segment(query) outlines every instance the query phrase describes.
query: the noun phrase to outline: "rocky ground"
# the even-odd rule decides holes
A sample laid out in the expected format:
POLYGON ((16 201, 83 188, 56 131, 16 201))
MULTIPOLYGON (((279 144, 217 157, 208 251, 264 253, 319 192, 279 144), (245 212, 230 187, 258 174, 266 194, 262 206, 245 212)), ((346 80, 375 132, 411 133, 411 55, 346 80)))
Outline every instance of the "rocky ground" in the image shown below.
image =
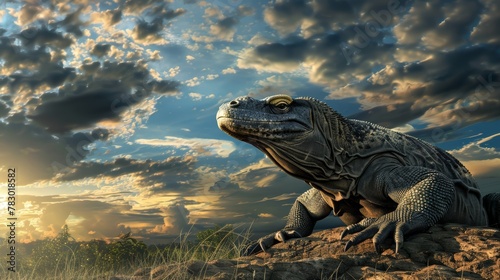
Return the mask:
POLYGON ((166 265, 151 269, 147 268, 139 270, 132 276, 113 277, 114 280, 136 279, 136 280, 157 279, 302 279, 500 279, 500 230, 489 228, 467 227, 459 225, 448 224, 435 226, 425 232, 408 237, 403 248, 398 255, 394 255, 394 245, 385 244, 383 253, 379 256, 375 251, 370 239, 343 253, 345 242, 338 239, 343 227, 317 232, 306 238, 292 240, 275 246, 266 252, 252 256, 229 260, 219 260, 207 263, 199 261, 193 261, 180 265, 166 265))

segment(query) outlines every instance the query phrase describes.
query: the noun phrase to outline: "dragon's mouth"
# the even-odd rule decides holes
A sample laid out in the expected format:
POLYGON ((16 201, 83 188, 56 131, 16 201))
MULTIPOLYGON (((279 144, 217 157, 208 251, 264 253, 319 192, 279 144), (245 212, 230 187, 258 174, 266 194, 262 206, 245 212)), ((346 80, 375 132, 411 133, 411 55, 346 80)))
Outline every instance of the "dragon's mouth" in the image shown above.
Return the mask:
POLYGON ((299 120, 293 119, 278 119, 280 120, 264 119, 266 120, 252 118, 248 119, 240 118, 236 118, 232 116, 222 115, 217 115, 217 121, 219 128, 233 137, 242 140, 247 141, 253 138, 260 139, 284 139, 297 137, 311 130, 307 124, 299 120))

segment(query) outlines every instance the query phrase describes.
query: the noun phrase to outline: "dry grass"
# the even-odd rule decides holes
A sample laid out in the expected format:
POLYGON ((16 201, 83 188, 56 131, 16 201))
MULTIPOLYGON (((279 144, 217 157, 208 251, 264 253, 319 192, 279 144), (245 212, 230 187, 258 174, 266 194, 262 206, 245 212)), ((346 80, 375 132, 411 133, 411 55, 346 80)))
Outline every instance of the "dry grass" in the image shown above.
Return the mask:
MULTIPOLYGON (((191 242, 193 234, 189 232, 180 236, 174 247, 168 249, 168 255, 164 250, 158 249, 148 255, 147 259, 141 260, 129 266, 123 267, 114 271, 103 271, 96 268, 83 268, 78 266, 78 259, 82 257, 73 251, 64 259, 53 264, 56 268, 53 273, 50 272, 42 273, 45 269, 35 261, 28 256, 22 256, 17 253, 17 266, 18 270, 14 272, 9 271, 6 257, 0 263, 0 279, 24 280, 71 279, 88 279, 103 280, 112 279, 117 275, 126 275, 130 276, 142 271, 143 275, 147 274, 152 276, 158 267, 168 267, 173 272, 168 279, 192 279, 193 275, 188 275, 184 267, 189 261, 198 260, 207 262, 214 260, 232 258, 238 257, 248 239, 250 234, 249 229, 241 233, 236 232, 234 228, 228 232, 224 230, 222 236, 220 231, 225 229, 223 228, 213 233, 214 235, 220 234, 216 237, 221 238, 219 244, 214 244, 211 235, 197 243, 191 242), (23 264, 29 261, 31 266, 23 264)), ((7 249, 6 244, 0 247, 0 252, 5 252, 7 249)))

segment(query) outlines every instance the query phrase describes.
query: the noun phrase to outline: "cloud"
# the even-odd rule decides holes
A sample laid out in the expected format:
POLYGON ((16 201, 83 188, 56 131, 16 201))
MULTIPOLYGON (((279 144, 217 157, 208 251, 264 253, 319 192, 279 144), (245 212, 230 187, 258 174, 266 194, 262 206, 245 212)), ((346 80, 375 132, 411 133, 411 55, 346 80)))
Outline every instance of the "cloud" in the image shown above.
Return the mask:
POLYGON ((500 24, 500 5, 497 1, 491 0, 483 1, 484 9, 482 14, 481 14, 479 23, 472 29, 470 36, 473 42, 482 42, 491 43, 491 44, 500 42, 500 38, 495 30, 495 26, 499 26, 497 25, 500 24))
POLYGON ((193 93, 189 93, 189 95, 193 101, 199 101, 201 100, 203 96, 199 93, 197 93, 191 92, 193 93))
POLYGON ((130 184, 128 188, 140 193, 142 196, 149 197, 153 195, 158 196, 164 194, 168 195, 174 193, 186 195, 195 195, 201 188, 194 185, 199 179, 195 174, 194 170, 197 159, 193 156, 187 155, 183 157, 172 156, 166 159, 157 161, 153 160, 141 160, 122 157, 115 158, 114 160, 102 162, 81 162, 66 169, 53 179, 54 182, 75 182, 85 179, 105 179, 111 184, 119 184, 120 180, 131 180, 130 184))
POLYGON ((349 118, 374 122, 380 125, 387 127, 392 128, 403 125, 423 115, 431 106, 427 106, 423 108, 416 109, 412 108, 414 104, 410 102, 405 103, 393 104, 385 106, 377 106, 372 108, 353 115, 349 116, 349 118))
MULTIPOLYGON (((79 241, 86 241, 97 239, 110 241, 117 238, 120 234, 132 232, 133 236, 149 243, 156 244, 170 242, 179 237, 181 231, 185 233, 191 229, 197 227, 190 222, 190 213, 186 206, 190 206, 193 202, 182 198, 154 208, 145 208, 140 206, 133 200, 138 198, 127 192, 104 192, 100 189, 93 192, 82 193, 75 195, 62 195, 42 196, 18 195, 18 213, 24 217, 23 221, 19 222, 17 232, 21 242, 29 242, 50 237, 55 237, 60 231, 63 225, 69 225, 70 235, 79 241), (97 191, 100 195, 94 195, 97 191)), ((5 233, 5 229, 1 229, 1 234, 5 233)))
POLYGON ((28 116, 32 120, 53 132, 62 132, 77 129, 91 127, 104 120, 119 121, 123 112, 128 108, 138 104, 153 93, 171 94, 177 91, 177 83, 169 81, 148 81, 149 72, 144 65, 129 63, 122 63, 106 62, 97 68, 86 68, 91 71, 78 75, 78 80, 71 84, 66 84, 60 89, 58 94, 48 93, 42 95, 42 103, 28 116), (45 96, 50 96, 47 101, 43 102, 45 96))
POLYGON ((123 14, 121 9, 118 8, 113 10, 108 10, 100 12, 93 12, 91 15, 91 21, 94 23, 102 23, 103 27, 107 30, 110 30, 110 28, 118 23, 122 20, 122 16, 123 14))
POLYGON ((468 144, 459 149, 448 151, 448 152, 462 161, 483 160, 500 159, 500 151, 494 147, 486 147, 482 145, 498 137, 500 137, 500 133, 497 133, 474 142, 468 144))
MULTIPOLYGON (((83 6, 79 6, 74 12, 70 12, 65 15, 64 19, 55 23, 57 26, 61 26, 63 28, 68 32, 73 34, 77 37, 80 37, 84 35, 82 28, 83 28, 88 25, 88 22, 82 21, 79 16, 83 13, 85 8, 83 6)), ((89 6, 85 7, 89 9, 89 6)))
POLYGON ((191 226, 189 222, 189 212, 185 206, 180 203, 176 203, 176 204, 160 209, 162 213, 163 219, 163 224, 155 226, 151 231, 151 233, 163 234, 172 235, 180 235, 182 231, 186 232, 189 228, 191 226))
POLYGON ((216 23, 215 24, 210 26, 210 33, 214 35, 219 39, 226 41, 232 41, 234 35, 236 31, 234 27, 235 27, 238 22, 238 20, 234 17, 227 17, 225 18, 220 20, 216 23))
POLYGON ((251 16, 255 14, 255 9, 252 7, 247 6, 243 5, 239 5, 236 10, 238 15, 242 17, 247 16, 251 16))
POLYGON ((97 129, 90 132, 82 132, 55 137, 40 127, 22 122, 17 123, 13 122, 8 123, 0 122, 0 129, 1 133, 0 142, 0 147, 2 151, 0 154, 0 169, 4 169, 13 167, 22 168, 24 175, 19 178, 18 185, 25 185, 42 180, 49 180, 56 174, 72 166, 86 157, 90 153, 89 145, 98 141, 102 141, 106 140, 109 134, 107 130, 97 129))
POLYGON ((43 209, 39 222, 39 229, 43 231, 45 236, 54 237, 59 232, 63 225, 70 223, 72 219, 79 219, 80 221, 72 225, 72 236, 83 239, 98 238, 107 238, 115 236, 121 233, 129 232, 130 228, 122 224, 127 218, 125 212, 131 208, 129 205, 113 205, 102 201, 77 200, 51 204, 43 209), (95 233, 91 235, 85 234, 91 231, 95 233))
POLYGON ((0 118, 3 118, 7 116, 10 110, 10 109, 7 104, 1 101, 0 102, 0 118))
MULTIPOLYGON (((195 215, 198 222, 212 222, 252 225, 252 231, 257 238, 283 228, 286 222, 286 218, 295 199, 310 188, 306 183, 286 174, 276 167, 269 159, 265 158, 242 166, 238 166, 227 177, 215 182, 209 189, 208 195, 212 198, 209 211, 204 215, 195 215)), ((335 219, 331 216, 324 221, 330 227, 335 219)), ((317 226, 324 229, 325 224, 317 226)))
POLYGON ((164 37, 163 31, 167 26, 167 22, 185 13, 186 11, 180 8, 176 9, 171 9, 168 7, 168 3, 152 0, 154 1, 126 1, 124 5, 124 12, 137 15, 141 14, 143 18, 137 21, 136 25, 131 32, 132 36, 138 43, 147 44, 159 44, 161 45, 169 43, 164 37))
POLYGON ((423 2, 414 3, 408 13, 402 17, 400 22, 394 28, 394 34, 399 44, 406 45, 424 45, 428 50, 440 49, 450 49, 458 47, 466 42, 464 34, 464 26, 472 26, 477 20, 478 15, 483 11, 480 3, 476 1, 461 1, 453 2, 453 4, 442 1, 438 9, 433 5, 429 5, 423 2))
POLYGON ((230 68, 226 68, 222 70, 222 74, 224 75, 231 74, 236 74, 236 70, 234 68, 228 67, 230 68))
POLYGON ((166 136, 165 139, 139 139, 134 142, 144 145, 159 146, 165 146, 175 148, 188 148, 191 153, 197 156, 214 156, 218 157, 227 158, 230 154, 236 150, 233 142, 229 141, 216 139, 196 138, 182 138, 171 136, 166 136))
POLYGON ((22 6, 18 12, 14 12, 14 10, 10 13, 17 18, 16 24, 20 26, 24 26, 29 24, 38 20, 48 20, 52 19, 56 16, 51 9, 47 7, 43 7, 42 5, 35 5, 37 4, 32 2, 30 3, 26 3, 22 6))
POLYGON ((174 77, 178 75, 180 71, 180 67, 178 66, 171 68, 168 70, 168 76, 170 77, 174 77))
POLYGON ((221 11, 216 8, 210 7, 205 10, 205 15, 209 17, 217 17, 219 18, 214 24, 210 25, 210 33, 220 40, 227 41, 231 42, 236 32, 236 26, 239 22, 242 17, 249 16, 253 15, 255 11, 253 8, 246 6, 240 5, 235 9, 233 16, 223 16, 221 11))
POLYGON ((218 78, 220 76, 217 74, 209 74, 206 76, 206 80, 214 80, 218 78))
POLYGON ((192 87, 200 85, 201 82, 199 81, 202 80, 197 77, 192 77, 194 78, 185 81, 185 83, 188 87, 192 87))
MULTIPOLYGON (((256 235, 263 235, 281 228, 285 223, 284 218, 288 213, 291 205, 298 195, 309 188, 305 183, 283 173, 267 159, 238 168, 236 172, 225 178, 217 179, 220 174, 215 167, 194 169, 192 158, 172 157, 165 161, 138 160, 123 158, 119 158, 109 162, 82 162, 76 165, 65 174, 57 177, 56 183, 78 182, 84 178, 91 178, 114 186, 107 190, 100 190, 76 197, 61 197, 49 204, 54 204, 49 211, 43 209, 50 203, 39 204, 46 215, 43 222, 45 232, 52 232, 65 222, 79 231, 78 237, 82 239, 107 238, 115 236, 122 231, 132 230, 134 235, 152 241, 157 242, 190 230, 196 231, 215 224, 253 224, 256 235), (112 194, 121 189, 116 189, 116 181, 124 178, 133 179, 132 188, 139 194, 112 194), (96 231, 95 215, 98 211, 103 211, 103 218, 108 224, 96 231), (67 212, 72 206, 81 209, 89 209, 85 215, 78 210, 67 212), (105 203, 92 203, 95 198, 105 203), (190 197, 190 201, 175 196, 190 197), (80 234, 95 230, 95 234, 80 234), (48 214, 58 212, 53 218, 48 214), (78 200, 87 202, 72 202, 78 200)), ((38 205, 39 198, 35 198, 32 203, 38 205)), ((125 184, 130 185, 129 180, 125 184)))
POLYGON ((323 86, 329 93, 328 99, 339 99, 356 97, 363 110, 357 117, 392 127, 400 126, 416 120, 426 123, 428 127, 449 126, 460 128, 482 121, 498 119, 498 94, 500 81, 498 77, 500 57, 496 43, 498 38, 487 23, 497 22, 499 17, 486 8, 497 9, 499 4, 488 1, 481 3, 474 1, 460 1, 452 4, 445 1, 433 3, 406 1, 364 1, 353 3, 342 1, 317 1, 296 0, 292 1, 277 1, 266 8, 264 12, 265 21, 283 36, 273 41, 262 41, 250 48, 242 50, 237 61, 238 68, 254 69, 260 72, 295 73, 306 72, 310 82, 323 86))
POLYGON ((16 38, 19 38, 25 47, 30 48, 45 46, 49 46, 54 48, 63 49, 67 48, 73 44, 74 40, 69 36, 67 34, 63 35, 62 33, 55 30, 54 29, 50 30, 45 27, 35 28, 37 27, 31 27, 26 29, 22 30, 16 38))
MULTIPOLYGON (((79 241, 88 241, 93 239, 114 240, 122 233, 132 232, 133 236, 147 242, 153 238, 157 241, 164 242, 168 239, 175 240, 183 226, 183 221, 188 221, 185 215, 190 213, 184 206, 190 202, 182 200, 162 207, 158 209, 135 209, 128 200, 123 198, 128 194, 122 193, 118 195, 109 193, 97 198, 88 194, 57 196, 20 196, 19 199, 26 207, 19 210, 26 219, 18 226, 18 234, 23 237, 25 242, 56 236, 63 226, 68 224, 71 235, 79 241), (161 234, 156 231, 163 225, 164 229, 161 234)), ((189 230, 189 226, 184 227, 185 231, 189 230)))
POLYGON ((160 44, 160 45, 169 43, 164 39, 164 35, 160 33, 164 30, 163 20, 156 20, 151 22, 147 22, 143 20, 139 20, 136 25, 133 29, 131 33, 133 38, 138 42, 144 44, 160 44))
POLYGON ((102 57, 108 54, 111 49, 111 45, 107 44, 96 44, 93 48, 90 53, 98 57, 102 57))
POLYGON ((495 159, 479 160, 471 160, 463 161, 464 166, 469 170, 476 180, 480 188, 483 195, 490 193, 498 193, 498 183, 500 180, 500 167, 500 158, 493 158, 495 159))
POLYGON ((305 58, 308 47, 308 42, 304 40, 297 40, 299 41, 288 43, 271 43, 260 45, 252 49, 246 50, 243 52, 238 60, 238 67, 245 69, 253 68, 259 71, 266 71, 282 73, 291 71, 297 69, 304 60, 305 58))
POLYGON ((274 215, 270 213, 261 213, 257 216, 260 218, 274 218, 274 215))
POLYGON ((251 89, 248 95, 255 98, 264 98, 272 95, 283 94, 289 95, 291 96, 295 95, 295 91, 304 86, 294 78, 289 78, 279 75, 272 75, 264 79, 257 81, 255 89, 251 89))
POLYGON ((264 20, 272 27, 278 31, 283 35, 289 34, 297 30, 301 24, 303 20, 308 17, 312 13, 311 8, 306 1, 302 0, 298 0, 288 1, 280 0, 266 8, 264 12, 264 20))
MULTIPOLYGON (((178 95, 179 82, 164 80, 145 61, 160 59, 159 53, 139 46, 121 30, 108 35, 106 29, 114 26, 123 19, 123 2, 111 10, 99 11, 101 7, 91 4, 80 7, 72 4, 53 6, 46 2, 36 2, 30 1, 8 11, 18 19, 19 28, 14 27, 0 31, 0 58, 2 65, 0 72, 0 90, 2 97, 0 104, 0 145, 4 151, 0 156, 2 163, 0 169, 15 165, 28 173, 20 179, 19 185, 25 185, 44 180, 49 181, 62 172, 67 172, 86 159, 97 142, 110 140, 120 131, 128 131, 121 136, 133 134, 133 129, 149 117, 155 110, 156 101, 160 95, 173 96, 178 95), (123 61, 126 52, 137 54, 131 62, 123 61), (92 61, 91 54, 100 61, 92 61), (105 25, 105 30, 99 29, 105 25)), ((144 19, 163 18, 166 22, 182 14, 181 10, 172 10, 165 6, 164 1, 146 3, 144 7, 144 19)))
POLYGON ((483 194, 498 192, 498 183, 500 179, 500 151, 495 143, 497 142, 500 136, 500 132, 472 142, 461 147, 463 148, 447 151, 461 161, 464 165, 472 174, 476 180, 483 194))

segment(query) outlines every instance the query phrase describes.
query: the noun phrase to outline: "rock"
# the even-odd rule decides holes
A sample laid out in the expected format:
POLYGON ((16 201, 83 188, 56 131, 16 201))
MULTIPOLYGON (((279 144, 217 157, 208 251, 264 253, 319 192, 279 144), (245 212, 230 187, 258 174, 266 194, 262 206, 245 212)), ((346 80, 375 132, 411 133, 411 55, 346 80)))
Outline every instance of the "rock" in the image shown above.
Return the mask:
POLYGON ((412 235, 408 237, 398 255, 394 255, 394 246, 389 243, 383 245, 384 252, 379 255, 375 251, 370 239, 352 248, 347 252, 342 252, 346 241, 338 240, 343 228, 319 231, 306 238, 296 239, 276 245, 267 251, 256 255, 229 260, 218 260, 209 262, 193 261, 180 265, 166 265, 152 269, 145 276, 143 271, 137 273, 133 276, 115 279, 283 279, 448 279, 500 279, 500 230, 489 228, 473 227, 451 224, 434 226, 426 232, 412 235))

